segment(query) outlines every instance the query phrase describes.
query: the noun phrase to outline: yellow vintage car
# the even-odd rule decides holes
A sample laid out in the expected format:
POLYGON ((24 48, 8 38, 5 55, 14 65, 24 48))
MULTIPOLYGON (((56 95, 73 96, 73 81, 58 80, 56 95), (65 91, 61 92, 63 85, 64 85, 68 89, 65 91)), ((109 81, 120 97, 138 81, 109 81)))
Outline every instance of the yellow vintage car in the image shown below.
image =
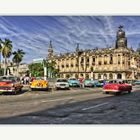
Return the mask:
POLYGON ((35 78, 34 78, 33 82, 32 80, 30 84, 30 88, 33 92, 33 90, 48 90, 49 86, 49 82, 46 80, 44 80, 44 77, 37 77, 35 78))

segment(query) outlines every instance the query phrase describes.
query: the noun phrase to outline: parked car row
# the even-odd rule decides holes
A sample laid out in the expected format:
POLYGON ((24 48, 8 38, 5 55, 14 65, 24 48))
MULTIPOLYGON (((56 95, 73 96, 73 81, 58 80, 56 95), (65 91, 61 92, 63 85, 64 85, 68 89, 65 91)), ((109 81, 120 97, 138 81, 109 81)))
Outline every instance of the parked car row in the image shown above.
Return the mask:
MULTIPOLYGON (((104 80, 98 80, 88 79, 84 79, 68 78, 70 79, 62 78, 58 78, 55 82, 55 83, 53 88, 58 89, 68 89, 71 87, 103 87, 104 94, 105 93, 111 93, 111 92, 115 93, 119 93, 124 91, 130 93, 131 93, 132 87, 134 85, 138 85, 140 84, 140 80, 104 80)), ((14 76, 1 76, 0 79, 0 92, 5 92, 16 93, 19 91, 21 91, 23 86, 22 83, 18 77, 14 76)), ((46 90, 49 89, 49 81, 44 79, 44 77, 35 77, 30 83, 30 89, 33 90, 37 89, 42 90, 42 89, 46 90)))
MULTIPOLYGON (((57 89, 69 89, 71 87, 102 87, 103 85, 103 80, 96 80, 88 79, 84 79, 68 78, 70 79, 63 78, 59 78, 55 81, 54 88, 57 89)), ((39 78, 35 78, 31 83, 30 86, 31 90, 38 89, 48 89, 49 87, 49 81, 43 80, 43 78, 39 77, 41 78, 37 77, 39 78)))

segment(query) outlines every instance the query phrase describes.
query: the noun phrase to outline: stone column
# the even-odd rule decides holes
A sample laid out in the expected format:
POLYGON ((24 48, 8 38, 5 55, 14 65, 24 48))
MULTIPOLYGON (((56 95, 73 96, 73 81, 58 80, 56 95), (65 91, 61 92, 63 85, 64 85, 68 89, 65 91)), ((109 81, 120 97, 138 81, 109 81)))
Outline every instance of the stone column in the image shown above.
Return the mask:
POLYGON ((124 73, 122 73, 122 79, 125 80, 126 78, 126 74, 124 73))
POLYGON ((114 72, 113 77, 114 80, 117 79, 117 73, 115 73, 114 72))

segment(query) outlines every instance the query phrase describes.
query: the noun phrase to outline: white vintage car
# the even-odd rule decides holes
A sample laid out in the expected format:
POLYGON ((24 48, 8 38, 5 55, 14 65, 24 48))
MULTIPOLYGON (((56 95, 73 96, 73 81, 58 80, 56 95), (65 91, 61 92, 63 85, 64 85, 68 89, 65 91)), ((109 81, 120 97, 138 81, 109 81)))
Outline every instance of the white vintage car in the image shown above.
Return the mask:
POLYGON ((69 84, 67 79, 63 78, 58 78, 55 84, 55 88, 56 90, 59 89, 69 89, 69 84))

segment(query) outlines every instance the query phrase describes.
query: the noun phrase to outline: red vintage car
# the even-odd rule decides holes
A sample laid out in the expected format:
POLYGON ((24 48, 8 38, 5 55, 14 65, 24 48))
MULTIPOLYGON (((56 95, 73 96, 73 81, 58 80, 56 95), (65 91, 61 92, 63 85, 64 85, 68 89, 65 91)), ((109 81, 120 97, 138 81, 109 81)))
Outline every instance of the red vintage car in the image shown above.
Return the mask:
POLYGON ((17 91, 21 91, 23 86, 21 83, 19 78, 14 76, 3 76, 1 77, 0 78, 0 93, 3 92, 17 93, 17 91))
POLYGON ((104 93, 109 94, 110 93, 114 93, 118 94, 124 92, 132 93, 131 92, 132 88, 132 84, 131 86, 130 84, 125 82, 126 81, 121 80, 123 81, 117 80, 111 80, 113 81, 109 81, 109 83, 106 83, 103 87, 103 89, 104 93))

